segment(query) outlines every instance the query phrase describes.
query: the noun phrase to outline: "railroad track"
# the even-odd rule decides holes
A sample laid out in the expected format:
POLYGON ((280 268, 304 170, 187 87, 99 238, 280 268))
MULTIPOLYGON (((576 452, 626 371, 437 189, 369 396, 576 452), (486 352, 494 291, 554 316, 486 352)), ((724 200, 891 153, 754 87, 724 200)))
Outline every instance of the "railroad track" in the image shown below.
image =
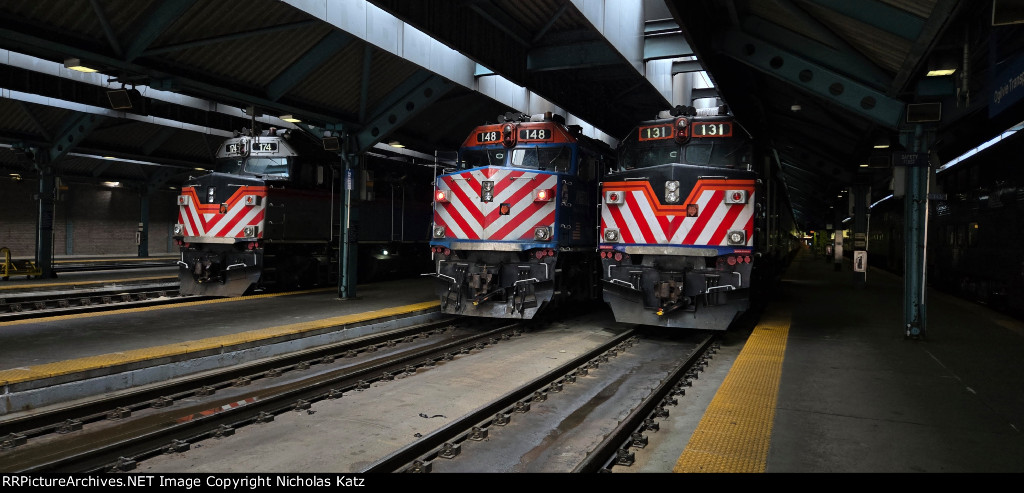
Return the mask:
MULTIPOLYGON (((532 456, 535 465, 547 464, 549 472, 604 472, 629 465, 632 449, 645 445, 644 435, 657 431, 657 422, 678 399, 715 350, 714 336, 701 334, 699 339, 660 341, 657 336, 629 330, 574 331, 571 321, 519 323, 498 319, 462 319, 418 326, 342 343, 156 387, 0 423, 0 464, 21 473, 161 471, 188 472, 165 462, 211 452, 220 445, 250 450, 241 440, 269 433, 295 433, 287 428, 297 420, 313 424, 320 419, 338 422, 331 409, 341 404, 376 416, 407 415, 409 410, 394 409, 379 392, 420 393, 432 388, 449 388, 453 395, 433 395, 423 408, 443 407, 445 399, 468 399, 472 410, 444 417, 422 413, 413 427, 443 421, 445 425, 383 452, 365 451, 367 458, 343 467, 343 472, 519 472, 532 456), (530 360, 558 360, 558 365, 495 397, 478 401, 476 394, 494 394, 494 389, 461 389, 463 376, 501 372, 509 357, 530 360), (581 339, 592 343, 596 333, 608 340, 586 351, 566 346, 571 359, 537 355, 528 347, 552 349, 581 339), (556 342, 546 340, 553 333, 561 334, 556 342), (241 439, 233 434, 245 429, 241 439)), ((364 437, 340 441, 320 435, 301 440, 301 455, 335 455, 343 444, 388 441, 364 437)), ((340 420, 365 421, 344 410, 340 420)), ((288 455, 284 444, 267 455, 288 455)), ((367 430, 349 429, 358 436, 376 428, 371 424, 367 430)), ((277 438, 257 438, 258 443, 276 443, 277 438)), ((200 455, 192 463, 207 463, 200 455)), ((513 363, 522 373, 531 371, 513 363)), ((487 380, 502 387, 501 380, 487 380)))
POLYGON ((179 284, 176 280, 172 282, 154 282, 139 284, 128 284, 85 289, 57 290, 39 290, 0 294, 0 322, 52 316, 104 311, 127 307, 148 306, 198 300, 203 298, 197 297, 179 297, 179 284))
MULTIPOLYGON (((668 408, 674 405, 717 349, 717 335, 701 334, 686 353, 655 357, 638 368, 648 368, 660 383, 650 391, 640 390, 636 401, 626 398, 608 401, 608 394, 624 395, 621 390, 609 391, 622 383, 622 371, 630 365, 621 365, 618 371, 608 369, 619 356, 633 351, 644 343, 635 330, 629 330, 489 403, 365 468, 361 473, 492 472, 612 472, 612 466, 631 466, 634 461, 633 449, 646 447, 647 434, 659 430, 657 419, 668 416, 668 408), (583 431, 565 429, 563 424, 577 419, 583 413, 598 422, 601 414, 625 415, 610 432, 598 426, 581 426, 583 431), (676 365, 668 374, 660 375, 657 370, 673 359, 676 365), (545 437, 538 444, 521 437, 545 437), (527 458, 531 458, 544 466, 528 466, 527 458), (617 409, 601 413, 595 411, 600 406, 617 409), (527 418, 532 411, 544 417, 527 418), (559 429, 559 433, 551 433, 552 426, 559 429), (607 375, 601 378, 602 367, 607 375)), ((626 372, 635 372, 638 367, 633 367, 626 372)))
POLYGON ((0 420, 0 463, 11 469, 3 472, 43 473, 48 472, 120 472, 132 470, 137 462, 166 452, 186 450, 192 443, 233 434, 236 428, 271 421, 277 414, 304 409, 321 400, 339 398, 347 392, 357 391, 377 381, 392 379, 478 349, 519 334, 522 328, 520 323, 500 321, 500 325, 487 330, 461 328, 445 320, 349 341, 199 376, 12 419, 0 420))

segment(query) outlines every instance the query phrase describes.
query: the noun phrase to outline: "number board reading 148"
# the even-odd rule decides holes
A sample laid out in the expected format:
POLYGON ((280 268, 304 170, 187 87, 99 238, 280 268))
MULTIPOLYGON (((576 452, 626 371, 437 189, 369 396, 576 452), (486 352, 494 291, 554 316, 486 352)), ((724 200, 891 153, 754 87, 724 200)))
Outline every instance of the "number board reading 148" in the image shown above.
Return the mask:
POLYGON ((479 144, 498 142, 502 141, 500 132, 496 130, 491 130, 493 131, 479 132, 476 135, 476 139, 479 144))
POLYGON ((731 122, 720 122, 696 122, 692 124, 691 137, 695 138, 710 137, 732 137, 732 126, 731 122))
POLYGON ((543 141, 550 140, 552 136, 551 130, 546 128, 533 128, 529 129, 519 129, 518 134, 518 140, 523 141, 543 141))
POLYGON ((639 128, 639 135, 638 137, 639 141, 669 139, 673 137, 673 125, 669 124, 663 124, 661 125, 647 126, 639 128))

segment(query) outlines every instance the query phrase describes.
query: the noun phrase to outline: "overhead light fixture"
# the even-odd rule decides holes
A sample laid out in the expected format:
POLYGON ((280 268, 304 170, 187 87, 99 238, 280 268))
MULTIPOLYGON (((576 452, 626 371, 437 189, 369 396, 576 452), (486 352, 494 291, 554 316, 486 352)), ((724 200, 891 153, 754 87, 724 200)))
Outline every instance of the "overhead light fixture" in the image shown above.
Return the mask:
POLYGON ((890 147, 890 141, 888 137, 883 136, 875 139, 873 146, 873 148, 878 149, 885 149, 890 147))
POLYGON ((280 116, 280 119, 287 122, 294 123, 298 123, 302 121, 301 119, 297 118, 293 115, 289 114, 285 115, 280 116))
POLYGON ((946 50, 939 52, 933 53, 928 60, 926 76, 928 77, 945 76, 953 74, 957 69, 957 62, 956 53, 950 50, 946 50))
POLYGON ((107 181, 103 182, 104 185, 110 187, 118 187, 120 184, 120 182, 114 181, 107 181))
POLYGON ((403 148, 406 146, 402 144, 399 141, 395 140, 395 141, 388 142, 390 146, 398 148, 403 148))
POLYGON ((128 89, 122 87, 119 89, 113 89, 106 92, 111 108, 117 110, 132 110, 138 113, 145 113, 146 102, 140 91, 134 88, 128 89))
POLYGON ((66 69, 87 73, 91 73, 98 72, 98 69, 96 69, 83 65, 80 59, 76 58, 69 58, 64 60, 64 65, 66 69))
POLYGON ((801 105, 797 104, 793 104, 790 109, 791 109, 792 112, 796 112, 801 111, 802 108, 801 105))

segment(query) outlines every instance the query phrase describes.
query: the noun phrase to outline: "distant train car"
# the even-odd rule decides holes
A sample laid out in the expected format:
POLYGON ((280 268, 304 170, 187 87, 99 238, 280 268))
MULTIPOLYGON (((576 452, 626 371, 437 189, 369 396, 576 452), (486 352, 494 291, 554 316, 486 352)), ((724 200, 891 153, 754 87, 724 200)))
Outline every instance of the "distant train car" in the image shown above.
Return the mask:
POLYGON ((779 179, 779 164, 758 146, 724 110, 715 109, 699 116, 694 108, 678 107, 634 128, 618 147, 617 167, 606 173, 601 189, 600 251, 603 295, 618 321, 661 327, 724 330, 751 306, 751 293, 774 282, 800 243, 785 187, 779 179))
POLYGON ((603 166, 613 158, 609 145, 583 135, 579 127, 566 125, 560 117, 548 115, 504 115, 502 123, 479 126, 472 131, 459 150, 458 168, 439 176, 436 182, 431 248, 435 264, 433 273, 443 312, 473 316, 530 319, 547 306, 568 299, 596 299, 597 266, 595 251, 597 184, 603 166))
POLYGON ((1024 258, 1021 254, 1021 246, 1024 242, 1024 171, 1017 164, 1021 147, 1024 143, 1024 132, 1018 132, 983 150, 955 166, 937 173, 938 192, 945 195, 944 199, 930 201, 930 218, 928 228, 927 278, 930 285, 1024 318, 1024 258))
MULTIPOLYGON (((218 148, 214 170, 187 180, 177 200, 180 212, 172 234, 180 247, 179 276, 181 295, 238 296, 256 291, 280 291, 337 284, 340 228, 339 156, 324 151, 320 142, 300 133, 273 128, 256 135, 242 135, 228 139, 218 148)), ((429 213, 394 203, 396 186, 405 197, 405 187, 415 181, 411 178, 379 180, 390 188, 386 194, 366 194, 367 182, 373 184, 372 169, 382 165, 370 162, 359 172, 361 196, 353 199, 355 218, 360 207, 365 208, 362 235, 358 219, 351 225, 351 245, 358 251, 358 279, 362 282, 394 277, 396 269, 423 268, 413 260, 426 245, 429 213), (402 234, 395 235, 396 215, 403 225, 402 234), (390 232, 375 229, 377 224, 392 225, 390 232), (405 217, 413 217, 406 226, 405 217)), ((409 167, 403 174, 415 174, 422 184, 413 194, 429 193, 431 170, 409 167)))
MULTIPOLYGON (((1024 231, 1024 171, 1012 164, 1018 157, 1020 146, 1024 144, 1024 133, 1018 132, 999 143, 977 153, 957 165, 936 173, 935 189, 930 190, 927 233, 926 278, 928 285, 959 297, 986 305, 1024 320, 1024 262, 1020 254, 1024 231)), ((895 197, 884 201, 871 208, 868 250, 869 265, 901 275, 905 273, 904 214, 905 198, 895 197)))

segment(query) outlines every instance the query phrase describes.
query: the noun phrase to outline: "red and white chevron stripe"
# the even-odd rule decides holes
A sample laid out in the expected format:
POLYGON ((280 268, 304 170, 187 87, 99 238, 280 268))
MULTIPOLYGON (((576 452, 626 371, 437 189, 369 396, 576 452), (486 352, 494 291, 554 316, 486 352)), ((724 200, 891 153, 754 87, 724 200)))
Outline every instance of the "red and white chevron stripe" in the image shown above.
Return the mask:
POLYGON ((445 227, 447 238, 473 240, 510 241, 532 239, 536 227, 554 225, 557 199, 540 202, 534 202, 534 191, 545 189, 555 191, 558 183, 557 175, 503 168, 492 167, 465 171, 443 176, 438 179, 438 189, 449 191, 447 202, 435 202, 434 223, 445 227), (492 202, 481 202, 482 181, 492 181, 494 185, 492 202), (499 214, 502 202, 510 205, 510 212, 506 215, 499 214))
POLYGON ((247 226, 258 226, 258 236, 262 238, 266 191, 265 187, 240 187, 225 203, 227 210, 221 213, 221 203, 203 203, 198 196, 194 187, 183 187, 180 195, 187 198, 182 205, 180 200, 178 222, 184 226, 186 236, 195 237, 210 237, 233 238, 244 237, 243 229, 247 226), (248 194, 259 197, 258 204, 247 205, 244 199, 248 194))
POLYGON ((700 180, 686 200, 677 205, 662 205, 648 182, 605 182, 602 192, 617 191, 623 193, 624 199, 621 204, 603 204, 601 220, 601 238, 607 228, 618 229, 622 243, 635 244, 691 245, 700 246, 728 246, 726 235, 729 231, 742 230, 746 232, 746 246, 753 246, 754 192, 754 182, 750 180, 700 180), (747 190, 748 200, 743 204, 729 204, 724 202, 726 190, 747 190), (699 214, 695 217, 687 217, 687 204, 697 204, 699 214))

